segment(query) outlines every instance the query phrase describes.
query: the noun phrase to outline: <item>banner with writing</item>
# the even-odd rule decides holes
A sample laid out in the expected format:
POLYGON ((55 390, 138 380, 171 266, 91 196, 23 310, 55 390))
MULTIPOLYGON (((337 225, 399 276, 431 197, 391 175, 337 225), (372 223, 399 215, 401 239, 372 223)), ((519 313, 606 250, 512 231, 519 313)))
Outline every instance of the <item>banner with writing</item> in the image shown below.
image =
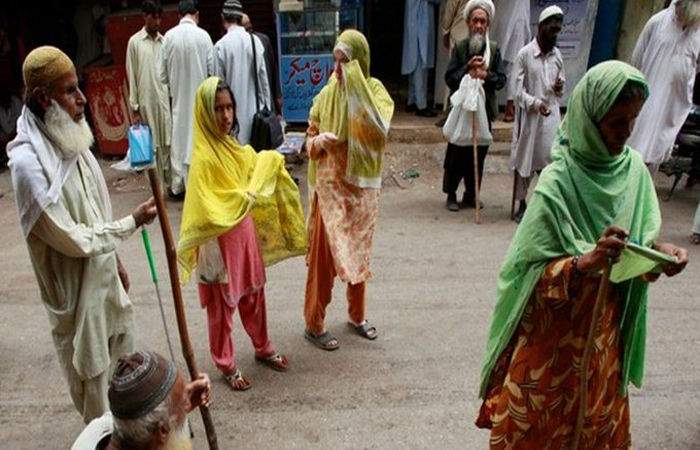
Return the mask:
POLYGON ((333 72, 334 62, 332 54, 321 54, 319 55, 304 55, 282 56, 280 63, 281 72, 280 77, 283 95, 283 116, 287 122, 306 122, 313 99, 325 85, 333 72))
POLYGON ((573 88, 585 73, 587 69, 599 0, 531 0, 531 23, 533 36, 537 35, 537 23, 542 10, 551 5, 558 5, 564 12, 563 28, 558 38, 557 46, 561 52, 564 60, 564 69, 566 76, 563 105, 573 88))
POLYGON ((579 55, 581 48, 582 41, 587 39, 590 40, 593 31, 588 24, 587 19, 589 2, 586 0, 534 0, 531 7, 532 29, 533 36, 537 35, 537 21, 542 10, 549 6, 554 5, 561 7, 564 13, 564 21, 562 31, 558 38, 558 46, 564 59, 576 59, 579 55))

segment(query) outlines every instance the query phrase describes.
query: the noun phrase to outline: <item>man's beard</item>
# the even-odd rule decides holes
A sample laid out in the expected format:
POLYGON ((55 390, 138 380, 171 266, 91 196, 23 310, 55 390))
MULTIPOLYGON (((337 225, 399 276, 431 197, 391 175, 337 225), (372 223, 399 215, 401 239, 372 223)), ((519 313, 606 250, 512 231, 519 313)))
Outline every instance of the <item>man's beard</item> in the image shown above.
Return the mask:
POLYGON ((186 419, 179 428, 175 431, 170 433, 169 437, 167 442, 163 448, 163 450, 192 450, 193 446, 188 430, 186 419))
POLYGON ((79 155, 90 148, 94 142, 94 136, 84 116, 77 122, 53 99, 51 105, 46 111, 44 118, 44 123, 46 127, 46 132, 53 143, 57 151, 66 159, 79 155))
POLYGON ((542 37, 542 42, 543 46, 547 49, 552 49, 556 46, 557 42, 557 38, 556 36, 551 38, 547 37, 542 37))
POLYGON ((485 42, 485 38, 484 34, 479 33, 475 33, 470 36, 469 43, 469 55, 475 55, 480 54, 482 50, 485 42))
POLYGON ((700 1, 696 0, 683 0, 679 6, 679 18, 682 23, 684 27, 693 28, 697 26, 700 22, 700 1))

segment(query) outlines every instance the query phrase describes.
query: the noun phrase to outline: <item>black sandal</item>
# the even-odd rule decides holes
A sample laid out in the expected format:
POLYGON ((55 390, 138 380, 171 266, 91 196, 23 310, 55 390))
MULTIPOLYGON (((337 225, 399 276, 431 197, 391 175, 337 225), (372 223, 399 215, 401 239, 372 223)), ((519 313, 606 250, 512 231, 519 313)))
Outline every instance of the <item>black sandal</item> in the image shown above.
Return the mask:
POLYGON ((368 321, 365 320, 362 324, 356 326, 353 322, 348 322, 348 325, 359 335, 369 340, 374 340, 379 336, 375 327, 370 325, 368 321))
POLYGON ((339 348, 339 343, 337 339, 327 331, 323 333, 318 335, 306 330, 305 333, 305 338, 319 348, 327 351, 331 351, 335 350, 339 348), (335 340, 335 345, 330 343, 335 340))

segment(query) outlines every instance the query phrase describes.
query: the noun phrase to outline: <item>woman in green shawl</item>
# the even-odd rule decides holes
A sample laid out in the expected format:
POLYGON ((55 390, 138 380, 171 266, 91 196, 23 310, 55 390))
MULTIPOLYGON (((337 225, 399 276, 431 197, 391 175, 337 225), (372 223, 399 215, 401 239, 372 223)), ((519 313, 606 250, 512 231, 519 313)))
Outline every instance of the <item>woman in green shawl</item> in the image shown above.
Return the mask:
POLYGON ((687 251, 673 245, 656 243, 662 221, 652 180, 639 154, 625 145, 636 118, 649 92, 643 74, 626 64, 612 60, 590 69, 571 93, 566 116, 557 133, 552 151, 553 162, 544 170, 527 211, 515 235, 499 277, 497 304, 493 315, 482 374, 480 396, 484 399, 476 426, 491 429, 490 448, 628 448, 630 441, 627 383, 641 386, 644 362, 647 286, 659 276, 648 273, 613 285, 602 292, 599 313, 593 316, 603 273, 620 258, 628 241, 643 245, 673 256, 676 262, 665 265, 662 270, 670 277, 682 271, 687 261, 687 251), (580 369, 589 361, 585 375, 580 369))

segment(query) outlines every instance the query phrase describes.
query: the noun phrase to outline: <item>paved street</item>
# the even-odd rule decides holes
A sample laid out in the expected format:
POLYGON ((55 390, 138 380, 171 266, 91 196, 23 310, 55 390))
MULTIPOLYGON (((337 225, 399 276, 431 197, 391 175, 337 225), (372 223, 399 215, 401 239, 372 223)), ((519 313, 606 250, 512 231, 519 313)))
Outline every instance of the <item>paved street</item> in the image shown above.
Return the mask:
MULTIPOLYGON (((276 346, 291 357, 291 370, 285 374, 274 373, 254 362, 252 349, 237 317, 235 321, 239 365, 255 384, 249 392, 234 393, 226 387, 209 359, 205 315, 200 308, 194 284, 184 288, 190 331, 200 367, 211 374, 214 386, 212 409, 221 449, 354 448, 475 449, 486 447, 489 434, 472 425, 479 405, 476 393, 482 353, 495 294, 496 275, 516 225, 508 220, 511 178, 501 173, 503 160, 492 158, 484 186, 484 224, 474 226, 472 210, 453 214, 445 210, 440 185, 439 146, 394 145, 388 168, 398 173, 415 165, 422 176, 413 182, 401 180, 402 188, 390 177, 382 198, 382 208, 374 248, 373 270, 376 278, 369 285, 368 317, 377 327, 381 337, 373 343, 352 335, 346 325, 344 289, 338 284, 326 323, 340 341, 341 349, 332 353, 321 352, 303 340, 302 307, 306 272, 303 257, 287 261, 269 269, 267 290, 269 329, 276 346)), ((0 447, 4 449, 67 449, 83 426, 72 405, 54 353, 48 322, 21 235, 7 171, 0 176, 0 233, 3 242, 0 269, 0 447)), ((692 248, 689 269, 675 280, 664 279, 652 287, 648 316, 646 383, 644 389, 631 392, 633 442, 636 449, 700 449, 700 295, 700 248, 692 248)), ((140 238, 137 234, 118 250, 132 277, 131 297, 136 307, 137 347, 168 352, 140 238)), ((665 239, 685 246, 698 193, 680 190, 669 203, 662 202, 665 239)), ((107 171, 116 216, 125 214, 148 196, 144 183, 131 178, 119 183, 116 172, 107 171)), ((170 301, 161 236, 154 225, 151 229, 166 299, 170 301)), ((198 449, 206 448, 198 415, 191 415, 198 449)), ((181 204, 169 204, 172 224, 179 224, 181 204)), ((175 333, 174 316, 168 303, 171 331, 175 333)), ((660 177, 661 193, 666 193, 667 179, 660 177)))

